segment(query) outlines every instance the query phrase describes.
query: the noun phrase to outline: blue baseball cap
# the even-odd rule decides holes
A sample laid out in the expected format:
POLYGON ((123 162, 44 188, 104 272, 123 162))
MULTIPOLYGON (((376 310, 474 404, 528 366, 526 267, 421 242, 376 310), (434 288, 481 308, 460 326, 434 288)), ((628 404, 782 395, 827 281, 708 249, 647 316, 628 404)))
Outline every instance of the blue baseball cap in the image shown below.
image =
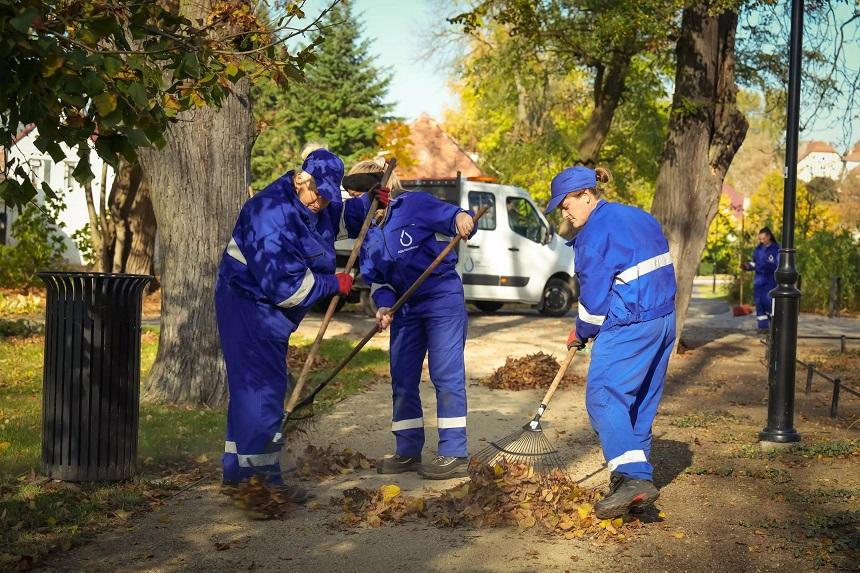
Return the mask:
POLYGON ((344 163, 338 156, 325 149, 317 149, 309 154, 302 164, 302 170, 310 174, 314 179, 319 195, 331 202, 341 201, 340 185, 344 175, 344 163))
POLYGON ((567 168, 555 176, 551 183, 551 197, 544 213, 548 214, 559 206, 568 194, 577 191, 596 188, 597 183, 595 171, 583 166, 576 166, 567 168))

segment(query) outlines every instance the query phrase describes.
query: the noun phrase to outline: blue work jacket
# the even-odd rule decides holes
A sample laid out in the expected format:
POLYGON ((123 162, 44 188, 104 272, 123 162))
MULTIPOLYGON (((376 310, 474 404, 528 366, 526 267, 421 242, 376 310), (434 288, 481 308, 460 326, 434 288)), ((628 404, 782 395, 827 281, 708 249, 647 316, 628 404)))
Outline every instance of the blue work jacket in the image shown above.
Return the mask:
MULTIPOLYGON (((455 222, 457 214, 465 211, 457 206, 442 201, 427 193, 416 191, 409 191, 401 194, 390 202, 385 218, 382 223, 371 226, 361 250, 361 273, 366 282, 371 285, 371 294, 378 307, 391 307, 402 294, 406 291, 448 244, 457 232, 455 222)), ((451 295, 463 299, 462 281, 456 271, 457 255, 453 250, 441 263, 414 294, 411 301, 416 303, 428 298, 451 295)))
POLYGON ((754 287, 766 288, 770 290, 776 287, 777 283, 774 274, 778 266, 779 252, 780 247, 776 242, 772 242, 767 246, 760 243, 754 250, 753 259, 751 265, 755 273, 754 278, 754 287))
POLYGON ((674 270, 667 242, 656 219, 641 209, 600 199, 580 232, 569 244, 574 247, 574 270, 580 282, 580 294, 576 330, 580 339, 585 340, 596 337, 601 331, 617 326, 652 320, 673 312, 676 289, 674 270))
POLYGON ((358 200, 333 201, 318 213, 311 212, 299 199, 293 184, 294 172, 290 171, 249 199, 242 208, 219 267, 219 279, 237 293, 280 308, 292 324, 298 324, 311 305, 336 293, 339 285, 334 275, 336 268, 336 258, 334 243, 338 238, 357 235, 362 219, 362 208, 358 200))

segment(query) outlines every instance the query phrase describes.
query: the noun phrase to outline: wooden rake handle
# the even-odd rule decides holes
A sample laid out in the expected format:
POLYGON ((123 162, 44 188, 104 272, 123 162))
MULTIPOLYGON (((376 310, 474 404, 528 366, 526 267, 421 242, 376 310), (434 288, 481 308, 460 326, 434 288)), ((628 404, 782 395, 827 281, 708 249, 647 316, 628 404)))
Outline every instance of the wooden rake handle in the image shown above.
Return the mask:
MULTIPOLYGON (((423 283, 459 243, 462 238, 457 234, 427 268, 401 296, 389 310, 388 314, 395 314, 411 297, 423 283)), ((315 396, 340 373, 351 360, 380 330, 375 324, 362 339, 351 351, 347 356, 343 358, 329 375, 315 387, 313 391, 294 407, 303 407, 313 402, 315 396)), ((472 217, 475 225, 490 207, 486 204, 472 217)), ((295 411, 288 406, 286 409, 287 413, 295 411)))
MULTIPOLYGON (((338 292, 331 300, 310 351, 285 409, 290 412, 294 410, 298 402, 314 361, 319 352, 319 348, 325 333, 340 300, 341 296, 338 292)), ((343 272, 349 274, 353 268, 378 206, 377 200, 373 199, 358 236, 355 242, 343 272)), ((380 184, 382 188, 386 186, 396 166, 396 159, 392 158, 387 165, 380 184)))
POLYGON ((544 396, 539 407, 536 419, 539 420, 546 408, 552 398, 578 350, 576 347, 572 347, 568 351, 554 379, 544 396))

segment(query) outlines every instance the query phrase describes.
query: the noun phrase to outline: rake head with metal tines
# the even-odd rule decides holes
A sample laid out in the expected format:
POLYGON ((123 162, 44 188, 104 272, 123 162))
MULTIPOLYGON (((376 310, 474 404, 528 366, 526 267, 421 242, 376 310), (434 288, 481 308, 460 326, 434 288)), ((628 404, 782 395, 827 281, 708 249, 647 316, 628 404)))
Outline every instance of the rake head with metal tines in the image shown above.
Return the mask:
POLYGON ((491 443, 485 448, 476 454, 475 458, 480 462, 491 466, 499 463, 503 460, 511 464, 526 464, 532 467, 539 473, 549 473, 555 469, 564 470, 564 465, 558 451, 547 438, 540 425, 539 418, 534 419, 519 430, 491 443))
POLYGON ((493 465, 504 459, 511 463, 520 463, 529 465, 539 472, 548 473, 555 469, 564 470, 564 465, 558 452, 545 435, 540 424, 541 418, 578 349, 577 347, 572 347, 562 363, 552 383, 549 387, 533 419, 525 425, 521 429, 493 442, 478 453, 475 457, 479 462, 493 465))

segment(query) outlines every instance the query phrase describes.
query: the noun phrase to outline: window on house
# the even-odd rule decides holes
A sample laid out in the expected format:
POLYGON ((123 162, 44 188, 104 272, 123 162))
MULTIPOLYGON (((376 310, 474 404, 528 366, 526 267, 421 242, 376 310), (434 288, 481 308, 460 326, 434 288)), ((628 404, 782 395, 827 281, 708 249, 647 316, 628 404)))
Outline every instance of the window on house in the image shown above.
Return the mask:
POLYGON ((51 181, 51 171, 53 167, 53 162, 50 158, 43 159, 42 170, 42 175, 41 173, 42 180, 50 185, 51 181))
POLYGON ((73 189, 75 181, 72 174, 75 168, 75 165, 65 161, 64 166, 64 189, 69 190, 73 189))

